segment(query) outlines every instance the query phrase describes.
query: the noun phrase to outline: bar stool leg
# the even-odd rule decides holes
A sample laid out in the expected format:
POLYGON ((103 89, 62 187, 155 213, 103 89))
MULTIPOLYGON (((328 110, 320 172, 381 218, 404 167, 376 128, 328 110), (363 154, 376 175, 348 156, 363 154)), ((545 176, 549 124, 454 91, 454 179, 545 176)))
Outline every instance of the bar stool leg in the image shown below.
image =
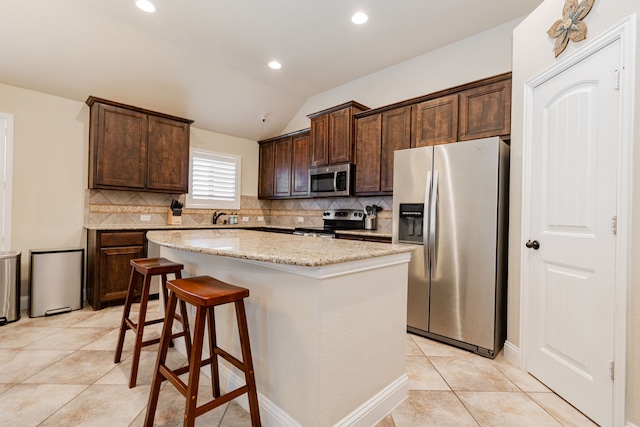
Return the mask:
POLYGON ((177 302, 177 298, 172 294, 169 298, 165 317, 165 321, 160 340, 160 347, 156 361, 154 373, 152 381, 144 424, 145 427, 152 427, 154 421, 159 395, 161 385, 165 378, 160 372, 160 367, 165 365, 171 336, 172 325, 177 302))
POLYGON ((213 397, 216 398, 220 397, 221 393, 220 388, 218 359, 215 350, 217 347, 217 341, 215 321, 215 314, 214 307, 210 307, 208 310, 208 318, 209 340, 209 346, 211 358, 211 376, 213 391, 213 397))
POLYGON ((186 400, 184 422, 184 427, 193 427, 195 423, 197 403, 197 399, 200 371, 201 371, 203 342, 207 311, 205 308, 198 306, 196 309, 196 314, 194 330, 194 337, 192 345, 188 381, 188 385, 186 395, 186 400))
POLYGON ((133 355, 131 376, 129 384, 129 388, 132 388, 136 386, 139 361, 142 346, 147 307, 149 297, 150 287, 151 275, 145 275, 144 278, 139 312, 136 333, 133 355))
MULTIPOLYGON (((168 305, 167 306, 168 301, 168 294, 166 286, 167 278, 167 274, 163 273, 161 275, 161 290, 163 294, 163 300, 165 305, 164 310, 166 316, 168 305)), ((170 347, 173 348, 174 344, 173 339, 171 339, 170 343, 170 347)), ((179 278, 177 275, 177 273, 175 278, 179 278)))
POLYGON ((188 313, 185 301, 180 300, 181 321, 184 334, 184 338, 187 356, 188 360, 191 356, 192 345, 191 340, 190 329, 188 319, 188 313))
POLYGON ((135 293, 135 287, 136 273, 135 269, 132 269, 130 277, 130 280, 125 302, 119 335, 114 359, 114 363, 119 363, 121 360, 121 358, 126 331, 130 328, 126 321, 129 317, 132 303, 134 299, 135 293))
POLYGON ((244 300, 239 300, 235 302, 236 314, 240 338, 243 362, 245 369, 246 382, 248 387, 248 397, 251 419, 253 427, 260 427, 260 417, 254 371, 252 360, 245 309, 244 300))

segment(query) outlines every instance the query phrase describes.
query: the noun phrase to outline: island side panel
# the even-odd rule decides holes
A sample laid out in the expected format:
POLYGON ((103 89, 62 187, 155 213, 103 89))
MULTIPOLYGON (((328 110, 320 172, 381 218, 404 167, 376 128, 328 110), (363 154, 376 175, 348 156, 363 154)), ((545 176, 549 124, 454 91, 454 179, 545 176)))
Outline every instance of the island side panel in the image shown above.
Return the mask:
POLYGON ((406 320, 408 263, 404 263, 346 275, 323 282, 319 311, 321 318, 319 322, 320 356, 320 391, 319 412, 324 415, 322 425, 332 426, 351 414, 354 410, 372 399, 379 392, 391 393, 390 384, 400 382, 402 387, 384 401, 377 395, 379 407, 374 412, 379 418, 371 419, 372 414, 356 425, 371 426, 408 396, 408 379, 406 375, 406 320), (336 390, 346 391, 341 393, 336 390))
MULTIPOLYGON (((318 426, 331 425, 362 410, 363 405, 395 381, 406 377, 405 369, 406 311, 406 263, 330 278, 318 279, 297 275, 264 265, 233 258, 216 256, 161 247, 161 255, 185 265, 184 277, 206 274, 227 282, 251 289, 250 297, 245 301, 258 390, 260 394, 268 399, 267 406, 276 406, 276 413, 284 412, 289 421, 282 422, 282 417, 271 417, 263 410, 263 424, 268 425, 289 425, 318 426)), ((216 312, 220 344, 239 356, 239 345, 233 309, 221 306, 216 312)), ((389 410, 407 396, 406 386, 382 402, 379 408, 368 408, 369 415, 389 410)))

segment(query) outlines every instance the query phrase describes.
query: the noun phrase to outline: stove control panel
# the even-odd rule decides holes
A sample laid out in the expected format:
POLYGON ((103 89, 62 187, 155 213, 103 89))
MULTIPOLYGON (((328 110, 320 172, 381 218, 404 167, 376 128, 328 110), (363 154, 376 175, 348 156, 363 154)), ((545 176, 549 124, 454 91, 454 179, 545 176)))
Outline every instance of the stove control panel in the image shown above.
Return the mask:
POLYGON ((364 213, 360 210, 350 209, 331 209, 323 212, 323 219, 328 220, 344 220, 359 221, 363 221, 364 217, 364 213))
POLYGON ((350 221, 362 221, 364 217, 364 212, 356 209, 328 209, 322 213, 322 219, 338 219, 350 221))

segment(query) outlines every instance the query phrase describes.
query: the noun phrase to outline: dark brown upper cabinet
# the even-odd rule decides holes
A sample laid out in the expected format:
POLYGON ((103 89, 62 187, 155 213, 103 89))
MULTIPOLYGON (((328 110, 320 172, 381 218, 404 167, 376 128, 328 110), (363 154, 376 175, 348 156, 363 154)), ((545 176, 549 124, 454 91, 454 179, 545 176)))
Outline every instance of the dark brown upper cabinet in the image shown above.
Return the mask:
POLYGON ((311 165, 311 157, 310 134, 308 130, 298 135, 292 136, 292 170, 291 174, 292 178, 291 191, 291 196, 300 197, 309 197, 309 169, 311 165))
POLYGON ((274 141, 274 197, 289 197, 291 194, 291 182, 292 160, 292 141, 291 137, 286 137, 274 141))
POLYGON ((372 193, 376 193, 380 191, 380 187, 382 139, 381 128, 382 130, 382 114, 377 114, 356 120, 356 161, 361 167, 356 166, 355 194, 372 193))
POLYGON ((259 170, 258 197, 262 199, 271 199, 297 197, 308 197, 309 193, 308 186, 308 173, 310 165, 311 152, 310 141, 310 133, 309 128, 284 135, 265 140, 259 142, 259 170))
POLYGON ((354 101, 350 101, 341 105, 308 115, 311 120, 311 133, 310 137, 311 145, 311 166, 318 166, 352 162, 354 158, 355 130, 354 119, 354 115, 369 108, 354 101))
POLYGON ((510 135, 511 89, 511 79, 509 79, 466 90, 460 93, 460 118, 459 141, 495 136, 506 137, 510 135))
POLYGON ((486 137, 499 136, 506 140, 510 139, 511 81, 511 72, 500 75, 378 108, 365 111, 355 115, 356 127, 355 157, 356 169, 355 194, 364 196, 393 194, 393 152, 397 150, 415 147, 429 146, 486 137))
POLYGON ((393 190, 393 155, 395 150, 410 148, 411 136, 411 107, 407 106, 356 119, 356 174, 355 191, 356 195, 379 194, 391 194, 393 190))
POLYGON ((86 102, 90 109, 89 154, 89 188, 145 191, 180 194, 188 192, 189 148, 190 125, 193 121, 94 97, 89 97, 86 102))
POLYGON ((274 141, 268 141, 264 142, 260 142, 259 149, 259 168, 258 197, 262 199, 267 198, 272 198, 274 195, 274 141))
POLYGON ((380 191, 390 195, 393 191, 394 157, 394 151, 404 149, 410 148, 411 140, 411 107, 402 107, 391 110, 382 113, 382 133, 381 166, 380 191))
POLYGON ((415 114, 415 132, 414 147, 428 146, 458 141, 458 94, 442 97, 425 101, 418 104, 413 107, 415 114))

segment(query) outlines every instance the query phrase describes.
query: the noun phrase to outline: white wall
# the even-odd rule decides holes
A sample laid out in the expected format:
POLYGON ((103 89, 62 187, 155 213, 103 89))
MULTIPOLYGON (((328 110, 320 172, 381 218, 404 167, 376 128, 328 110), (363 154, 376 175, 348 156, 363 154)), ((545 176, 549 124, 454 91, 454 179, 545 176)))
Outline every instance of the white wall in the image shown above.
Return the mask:
MULTIPOLYGON (((629 15, 640 12, 640 0, 598 0, 584 21, 588 27, 587 40, 579 43, 570 42, 568 47, 557 60, 553 53, 553 40, 548 37, 546 32, 555 20, 561 17, 565 0, 546 0, 515 29, 513 36, 513 77, 511 155, 510 252, 509 265, 508 340, 516 346, 520 345, 519 329, 520 325, 520 260, 522 244, 521 234, 522 160, 523 118, 524 112, 524 83, 573 52, 629 15)), ((640 237, 640 226, 632 228, 632 256, 630 278, 630 298, 628 304, 630 310, 628 366, 628 379, 627 420, 640 426, 640 337, 638 333, 640 326, 640 237)), ((637 213, 640 208, 640 159, 640 148, 634 146, 634 182, 633 211, 637 213)), ((640 97, 636 92, 635 135, 640 134, 640 112, 638 108, 640 97)), ((640 90, 640 77, 636 75, 636 91, 640 90)), ((636 51, 637 59, 640 59, 640 52, 636 51)))
POLYGON ((309 98, 283 131, 285 133, 309 127, 310 122, 306 115, 353 100, 372 108, 376 108, 416 97, 506 72, 511 71, 511 33, 521 19, 517 19, 487 31, 444 47, 440 49, 393 66, 309 98))
MULTIPOLYGON (((22 296, 27 294, 29 250, 34 249, 65 247, 85 247, 86 237, 83 227, 85 195, 88 184, 88 144, 89 108, 85 103, 11 86, 0 84, 0 112, 14 114, 13 199, 12 203, 11 250, 22 251, 22 296)), ((191 131, 191 141, 193 146, 242 156, 242 195, 257 196, 257 178, 258 146, 256 142, 198 129, 196 122, 191 131)))
POLYGON ((241 156, 241 194, 247 196, 252 196, 257 197, 258 185, 258 159, 259 145, 254 141, 191 127, 190 144, 192 148, 199 148, 221 153, 233 154, 241 156))

